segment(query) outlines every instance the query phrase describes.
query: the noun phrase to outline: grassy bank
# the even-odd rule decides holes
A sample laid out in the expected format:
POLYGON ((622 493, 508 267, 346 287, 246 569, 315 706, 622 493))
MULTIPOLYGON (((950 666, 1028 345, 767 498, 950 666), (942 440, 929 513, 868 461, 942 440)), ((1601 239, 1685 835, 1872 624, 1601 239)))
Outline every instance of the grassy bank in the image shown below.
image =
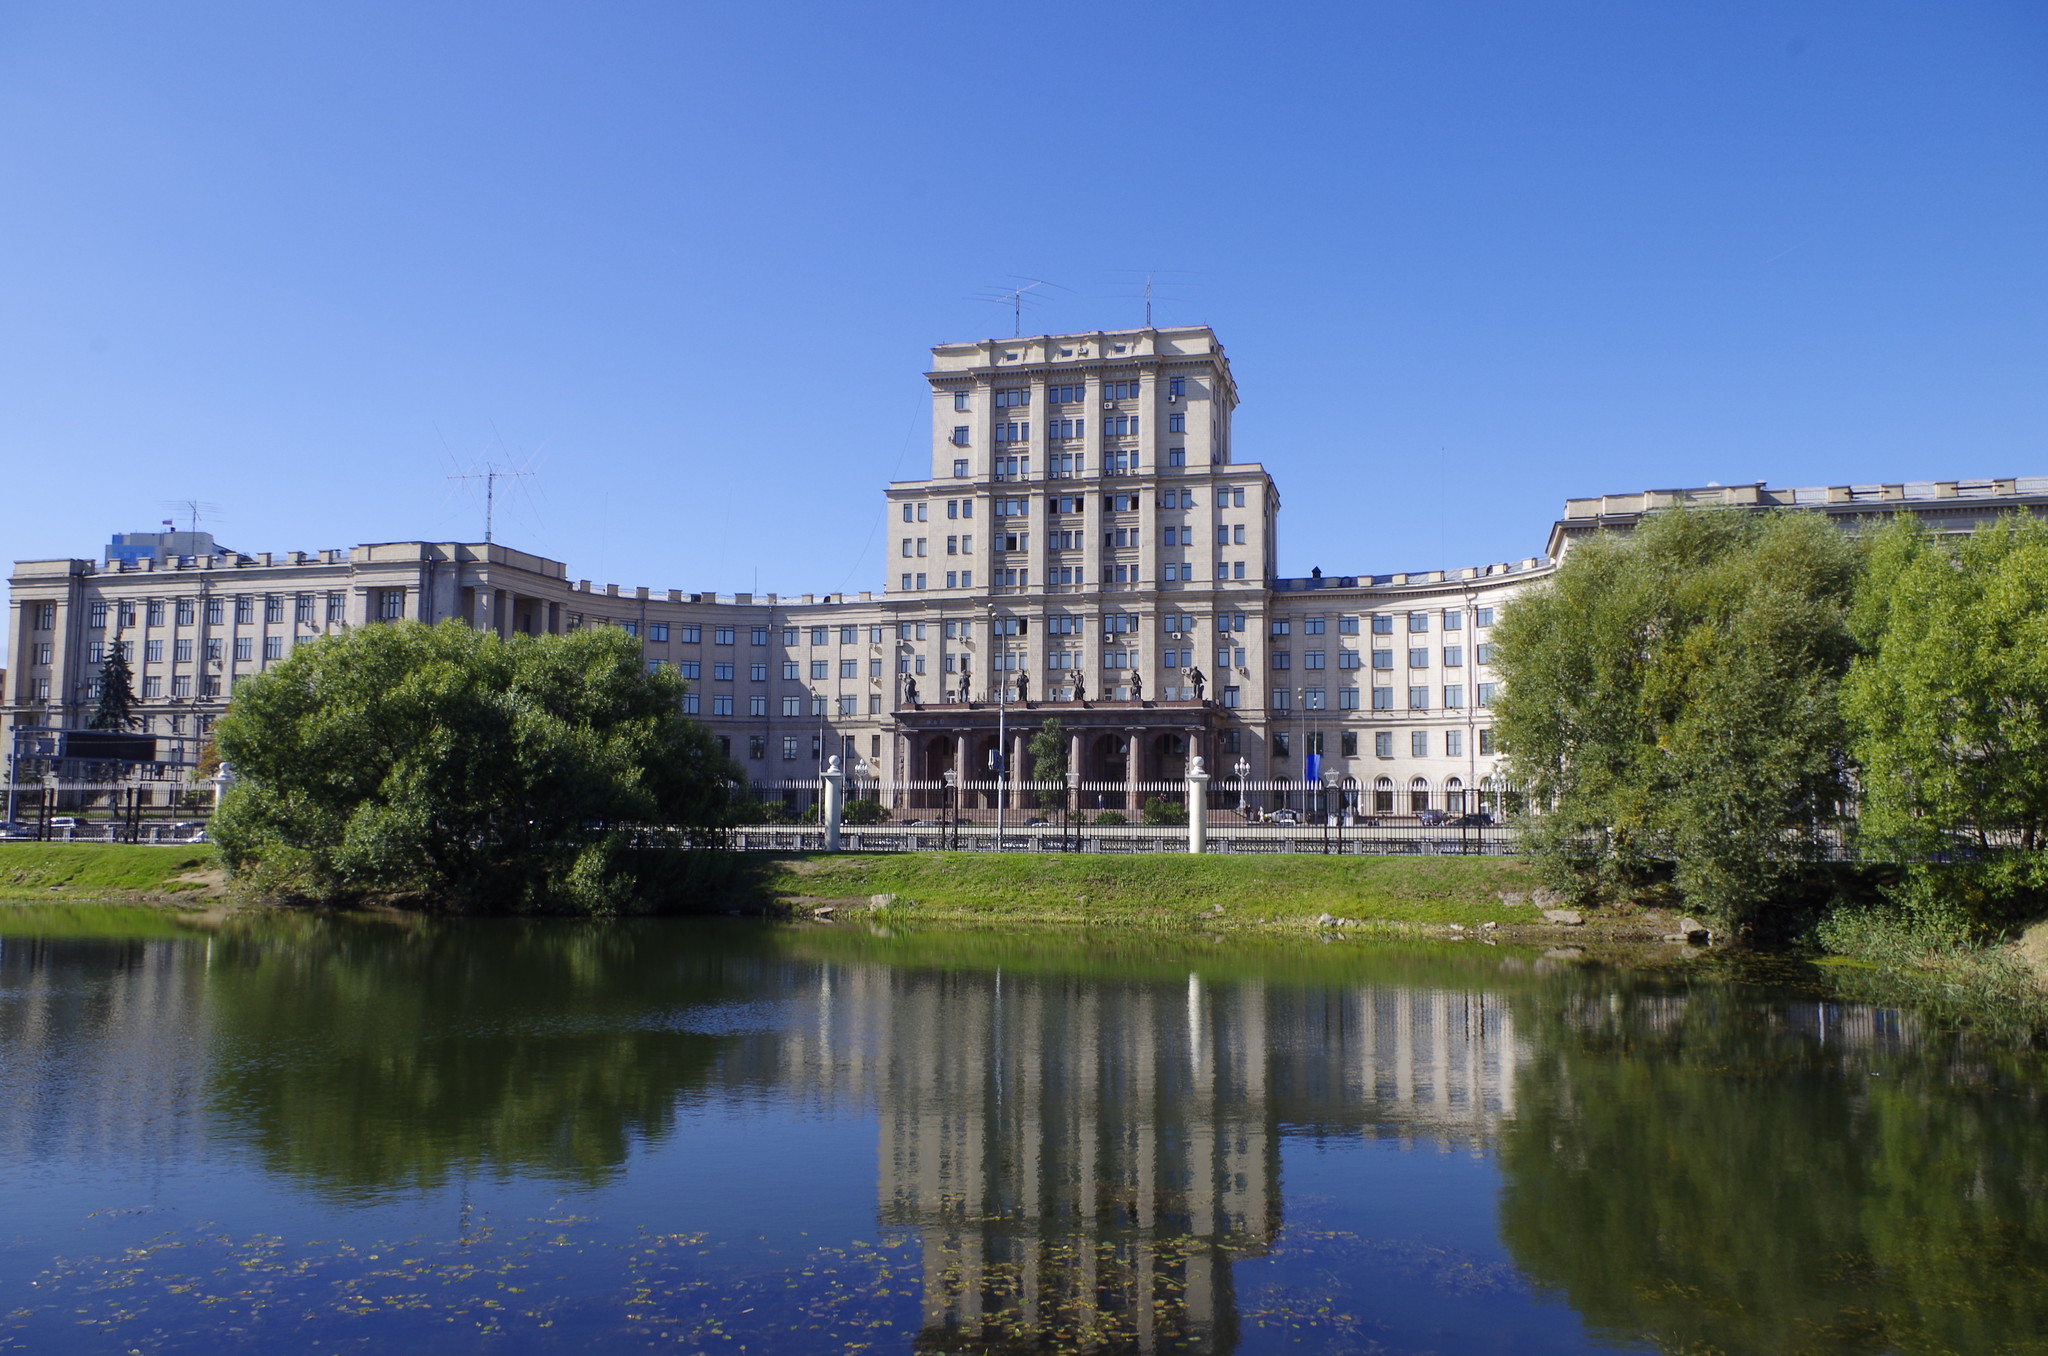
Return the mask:
POLYGON ((212 873, 216 864, 210 847, 28 842, 0 844, 0 900, 16 901, 87 900, 129 900, 142 896, 171 896, 208 893, 209 881, 192 878, 212 873))
POLYGON ((1365 925, 1540 924, 1540 911, 1533 905, 1504 906, 1499 894, 1526 896, 1540 884, 1526 865, 1512 859, 1478 858, 1157 855, 905 853, 782 856, 756 859, 747 874, 754 899, 809 910, 820 906, 867 909, 875 896, 892 896, 876 916, 929 922, 1115 926, 1177 930, 1307 926, 1325 914, 1365 925))

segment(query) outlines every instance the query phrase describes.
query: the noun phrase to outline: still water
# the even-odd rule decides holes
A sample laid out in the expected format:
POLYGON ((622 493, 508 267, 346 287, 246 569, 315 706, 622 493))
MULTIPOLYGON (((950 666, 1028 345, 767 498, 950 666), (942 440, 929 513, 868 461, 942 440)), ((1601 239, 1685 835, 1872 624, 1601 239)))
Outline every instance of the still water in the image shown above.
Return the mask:
POLYGON ((2048 1352, 2048 1081, 2030 1058, 1920 1027, 1912 1017, 1701 966, 1627 969, 1482 946, 1295 945, 928 934, 674 922, 623 925, 383 922, 281 917, 186 930, 150 916, 10 911, 0 921, 0 1352, 1115 1351, 1977 1353, 2048 1352))

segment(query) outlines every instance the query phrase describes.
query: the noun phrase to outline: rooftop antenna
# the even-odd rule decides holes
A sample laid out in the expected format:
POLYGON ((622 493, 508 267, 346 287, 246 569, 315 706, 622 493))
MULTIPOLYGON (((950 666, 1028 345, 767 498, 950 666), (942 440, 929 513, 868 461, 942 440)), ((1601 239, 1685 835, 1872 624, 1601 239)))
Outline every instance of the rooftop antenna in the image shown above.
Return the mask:
POLYGON ((494 537, 495 483, 497 479, 507 479, 531 477, 534 473, 530 471, 510 471, 500 469, 491 463, 486 463, 486 471, 478 473, 450 475, 447 479, 462 481, 481 479, 486 480, 486 530, 484 539, 486 544, 492 544, 494 537))
POLYGON ((1153 285, 1154 273, 1147 272, 1144 287, 1145 327, 1149 329, 1153 327, 1153 285))
POLYGON ((976 298, 987 302, 1007 304, 1013 311, 1013 337, 1022 337, 1022 315, 1027 294, 1041 287, 1059 288, 1060 284, 1034 279, 1026 281, 1024 285, 1005 289, 995 289, 976 298))
POLYGON ((188 515, 190 531, 196 534, 198 530, 198 523, 203 517, 210 520, 219 517, 219 506, 210 502, 191 499, 162 501, 164 506, 183 511, 188 515))

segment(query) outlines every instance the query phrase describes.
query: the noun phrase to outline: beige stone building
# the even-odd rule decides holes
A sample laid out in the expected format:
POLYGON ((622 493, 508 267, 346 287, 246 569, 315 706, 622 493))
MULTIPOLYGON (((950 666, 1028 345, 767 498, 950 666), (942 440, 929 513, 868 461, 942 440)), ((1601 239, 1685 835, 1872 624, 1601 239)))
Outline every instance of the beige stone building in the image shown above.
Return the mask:
POLYGON ((1176 782, 1197 753, 1221 782, 1243 767, 1254 804, 1304 803, 1304 778, 1341 780, 1347 803, 1368 814, 1467 809, 1492 772, 1490 625, 1513 594, 1540 580, 1582 531, 1625 528, 1644 512, 1677 501, 1810 506, 1853 516, 1902 510, 1953 516, 2048 504, 2048 479, 1775 491, 1761 485, 1571 500, 1543 555, 1449 571, 1285 578, 1277 573, 1280 492, 1264 464, 1237 458, 1231 423, 1239 395, 1220 341, 1208 327, 1166 327, 941 345, 933 350, 931 474, 887 486, 887 573, 876 592, 792 597, 593 584, 556 562, 491 543, 399 542, 287 555, 225 551, 203 533, 117 537, 101 558, 16 562, 4 711, 10 733, 84 725, 105 646, 126 645, 161 760, 189 764, 238 683, 310 640, 346 627, 455 617, 509 636, 615 625, 637 636, 649 665, 675 665, 690 682, 690 703, 759 787, 814 779, 826 758, 839 754, 858 782, 898 784, 903 805, 937 804, 927 793, 949 768, 985 778, 1001 715, 1017 770, 1028 733, 1050 715, 1066 728, 1088 807, 1135 808, 1142 786, 1176 782))

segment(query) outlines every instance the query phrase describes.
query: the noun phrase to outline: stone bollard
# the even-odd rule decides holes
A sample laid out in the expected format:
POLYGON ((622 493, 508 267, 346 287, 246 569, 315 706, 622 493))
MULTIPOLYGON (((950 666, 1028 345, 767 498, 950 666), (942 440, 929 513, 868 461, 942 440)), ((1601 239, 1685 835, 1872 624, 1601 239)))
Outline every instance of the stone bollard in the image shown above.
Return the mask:
POLYGON ((1204 769, 1202 757, 1198 755, 1192 758, 1186 777, 1185 791, 1188 819, 1188 851, 1199 855, 1206 852, 1208 820, 1207 788, 1211 779, 1204 769))
POLYGON ((822 775, 824 785, 821 818, 824 825, 827 851, 836 852, 840 850, 841 821, 843 816, 845 776, 840 766, 840 758, 836 754, 830 758, 826 771, 822 775))

